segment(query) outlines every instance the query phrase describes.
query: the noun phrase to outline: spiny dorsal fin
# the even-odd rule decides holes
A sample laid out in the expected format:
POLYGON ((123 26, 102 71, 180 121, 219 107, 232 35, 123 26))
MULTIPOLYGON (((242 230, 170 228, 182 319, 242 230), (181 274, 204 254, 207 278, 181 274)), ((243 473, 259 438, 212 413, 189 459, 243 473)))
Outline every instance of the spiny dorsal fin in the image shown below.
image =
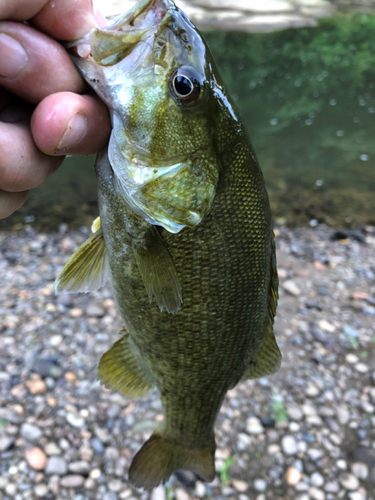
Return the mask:
POLYGON ((152 389, 154 384, 151 382, 140 362, 131 347, 131 341, 129 335, 125 334, 122 338, 115 343, 110 350, 103 355, 99 363, 98 370, 98 376, 101 382, 113 390, 118 392, 122 395, 132 399, 139 399, 145 395, 148 391, 152 389))
POLYGON ((55 293, 74 293, 94 291, 104 286, 109 276, 110 271, 108 254, 103 236, 102 230, 100 227, 96 232, 89 237, 73 254, 64 267, 54 284, 55 293))
POLYGON ((162 312, 164 308, 169 313, 175 314, 180 308, 182 301, 181 285, 173 260, 166 247, 157 229, 153 225, 143 239, 132 240, 132 245, 136 261, 138 265, 143 281, 151 302, 154 295, 157 304, 162 312))

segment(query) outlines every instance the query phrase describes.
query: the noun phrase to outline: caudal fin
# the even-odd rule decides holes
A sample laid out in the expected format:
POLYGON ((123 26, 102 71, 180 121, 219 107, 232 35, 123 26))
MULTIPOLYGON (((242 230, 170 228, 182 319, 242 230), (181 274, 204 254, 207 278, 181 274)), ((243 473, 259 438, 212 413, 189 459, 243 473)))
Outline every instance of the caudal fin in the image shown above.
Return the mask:
POLYGON ((135 487, 150 489, 155 487, 169 478, 171 474, 177 470, 183 469, 191 471, 197 474, 206 482, 211 482, 215 476, 214 456, 215 452, 215 444, 205 448, 186 448, 171 441, 163 437, 157 429, 135 456, 132 462, 129 472, 129 480, 135 487))

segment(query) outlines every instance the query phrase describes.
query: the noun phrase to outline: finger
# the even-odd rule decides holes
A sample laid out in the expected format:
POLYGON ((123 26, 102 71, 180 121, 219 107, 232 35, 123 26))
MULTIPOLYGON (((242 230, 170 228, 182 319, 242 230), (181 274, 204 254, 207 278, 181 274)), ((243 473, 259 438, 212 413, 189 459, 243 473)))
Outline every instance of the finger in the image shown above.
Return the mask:
POLYGON ((26 200, 28 193, 28 191, 19 192, 15 193, 11 193, 6 191, 0 190, 0 219, 3 219, 7 217, 17 210, 23 205, 26 200))
POLYGON ((99 151, 105 147, 109 138, 111 128, 107 107, 97 98, 90 95, 79 95, 66 92, 62 92, 46 97, 38 106, 32 115, 31 126, 32 134, 36 144, 40 150, 49 155, 56 154, 60 155, 73 154, 91 154, 99 151))
POLYGON ((21 123, 0 123, 0 189, 11 192, 19 192, 28 190, 39 185, 47 177, 56 170, 63 160, 63 157, 53 157, 43 154, 36 146, 32 138, 29 127, 21 123))
POLYGON ((101 27, 106 25, 105 18, 97 10, 92 8, 92 0, 1 0, 0 5, 0 19, 6 19, 18 21, 23 21, 30 20, 30 23, 53 38, 68 41, 81 37, 97 26, 101 27))
POLYGON ((74 40, 85 35, 93 28, 106 26, 107 22, 105 18, 97 9, 93 8, 92 0, 58 0, 54 1, 50 0, 30 21, 31 24, 50 36, 61 41, 69 41, 74 40))
POLYGON ((85 90, 86 86, 64 48, 57 42, 27 25, 11 22, 0 22, 0 85, 28 101, 36 104, 49 94, 65 90, 73 92, 81 93, 85 90))
POLYGON ((29 0, 2 0, 0 3, 0 19, 8 19, 20 21, 24 21, 34 16, 44 7, 48 0, 33 0, 32 2, 29 0))

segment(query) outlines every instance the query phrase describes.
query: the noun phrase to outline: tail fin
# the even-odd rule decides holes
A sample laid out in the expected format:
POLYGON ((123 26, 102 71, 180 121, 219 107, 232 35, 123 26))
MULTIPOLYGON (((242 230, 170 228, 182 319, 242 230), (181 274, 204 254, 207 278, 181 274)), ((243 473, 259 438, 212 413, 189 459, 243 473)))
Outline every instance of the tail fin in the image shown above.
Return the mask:
POLYGON ((129 472, 129 480, 135 487, 150 489, 156 487, 160 482, 168 480, 169 477, 174 471, 182 469, 189 470, 197 474, 206 482, 211 482, 215 476, 215 467, 214 463, 215 445, 200 449, 198 448, 186 448, 169 440, 161 435, 160 431, 156 430, 146 443, 142 447, 135 456, 132 462, 129 472))

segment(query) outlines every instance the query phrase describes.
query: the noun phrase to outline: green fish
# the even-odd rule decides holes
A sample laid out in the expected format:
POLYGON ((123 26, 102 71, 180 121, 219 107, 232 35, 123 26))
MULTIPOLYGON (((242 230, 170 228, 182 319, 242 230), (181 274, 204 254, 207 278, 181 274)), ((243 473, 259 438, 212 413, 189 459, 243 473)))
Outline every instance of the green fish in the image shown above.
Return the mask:
POLYGON ((128 398, 140 398, 156 386, 164 409, 164 420, 133 458, 128 477, 136 487, 154 488, 178 469, 191 470, 207 482, 215 478, 215 420, 227 391, 242 380, 264 376, 278 370, 281 357, 272 331, 278 296, 278 283, 270 208, 263 177, 247 133, 237 110, 226 90, 204 39, 187 17, 171 0, 140 0, 130 11, 105 28, 95 30, 71 45, 70 51, 77 67, 110 109, 113 128, 108 148, 98 155, 96 166, 100 218, 94 222, 92 235, 72 256, 56 281, 56 292, 86 292, 98 289, 110 278, 124 325, 120 338, 100 360, 98 371, 100 381, 128 398))

